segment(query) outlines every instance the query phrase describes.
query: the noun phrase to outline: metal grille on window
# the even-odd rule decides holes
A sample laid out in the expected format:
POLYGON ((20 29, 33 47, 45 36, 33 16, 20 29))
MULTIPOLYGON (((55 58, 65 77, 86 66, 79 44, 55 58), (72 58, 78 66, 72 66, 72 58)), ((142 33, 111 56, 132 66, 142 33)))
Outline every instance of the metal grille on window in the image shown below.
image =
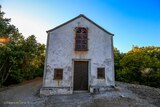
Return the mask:
POLYGON ((82 27, 78 27, 77 29, 76 27, 76 32, 75 45, 75 50, 78 51, 87 51, 88 49, 88 32, 86 28, 82 27))
POLYGON ((63 69, 55 69, 54 72, 54 79, 57 80, 62 80, 63 78, 63 69))
POLYGON ((100 79, 105 79, 105 68, 97 68, 97 78, 100 79))

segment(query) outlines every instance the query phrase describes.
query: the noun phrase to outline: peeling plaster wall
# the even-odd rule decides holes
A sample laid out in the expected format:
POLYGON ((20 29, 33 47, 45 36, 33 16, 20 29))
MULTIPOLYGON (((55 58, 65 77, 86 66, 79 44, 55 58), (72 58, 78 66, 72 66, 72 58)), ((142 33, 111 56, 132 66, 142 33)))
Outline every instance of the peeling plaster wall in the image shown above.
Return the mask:
POLYGON ((46 58, 46 63, 45 61, 46 66, 44 78, 43 87, 60 87, 58 88, 70 87, 71 91, 73 91, 73 69, 74 71, 73 65, 73 61, 74 59, 79 60, 83 60, 85 59, 90 60, 89 79, 89 86, 106 86, 115 85, 114 80, 114 65, 113 58, 112 35, 110 35, 105 32, 84 18, 82 17, 81 17, 77 19, 53 31, 48 33, 48 46, 46 58), (75 27, 87 27, 88 29, 88 46, 89 50, 87 51, 79 51, 79 52, 74 50, 75 38, 75 27), (54 72, 53 72, 55 68, 62 68, 63 70, 63 79, 64 80, 60 81, 53 80, 54 74, 54 72), (97 79, 97 67, 105 67, 105 74, 106 78, 104 79, 97 79))

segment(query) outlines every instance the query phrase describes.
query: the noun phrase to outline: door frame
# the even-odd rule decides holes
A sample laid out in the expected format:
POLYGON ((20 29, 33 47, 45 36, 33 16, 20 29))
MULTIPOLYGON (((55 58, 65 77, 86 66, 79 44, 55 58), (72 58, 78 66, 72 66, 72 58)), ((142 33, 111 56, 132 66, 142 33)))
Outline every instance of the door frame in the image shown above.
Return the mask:
POLYGON ((85 91, 89 91, 90 83, 91 69, 91 59, 72 59, 72 68, 73 66, 72 73, 72 85, 73 93, 75 91, 74 88, 74 62, 77 61, 87 61, 88 63, 88 90, 85 91))

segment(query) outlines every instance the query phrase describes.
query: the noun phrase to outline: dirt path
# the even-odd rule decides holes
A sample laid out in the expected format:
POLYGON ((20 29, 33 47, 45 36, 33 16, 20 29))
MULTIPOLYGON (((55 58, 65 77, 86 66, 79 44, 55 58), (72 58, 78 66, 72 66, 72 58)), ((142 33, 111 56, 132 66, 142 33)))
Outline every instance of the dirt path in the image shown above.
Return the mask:
POLYGON ((9 87, 8 89, 0 92, 0 105, 1 103, 0 107, 7 106, 11 107, 14 106, 19 107, 17 106, 22 107, 27 107, 32 106, 34 107, 36 103, 37 106, 40 105, 42 106, 44 102, 45 101, 41 98, 40 98, 37 96, 36 95, 38 91, 42 85, 42 78, 35 78, 37 79, 27 82, 26 82, 23 84, 16 86, 9 87))
POLYGON ((0 89, 0 107, 160 107, 160 89, 137 85, 130 84, 118 82, 116 82, 117 86, 117 88, 113 91, 108 91, 104 93, 97 94, 83 93, 75 93, 71 95, 57 95, 46 97, 40 97, 38 93, 40 88, 42 84, 42 78, 37 78, 37 79, 27 82, 24 83, 20 85, 10 87, 10 88, 3 90, 0 89))

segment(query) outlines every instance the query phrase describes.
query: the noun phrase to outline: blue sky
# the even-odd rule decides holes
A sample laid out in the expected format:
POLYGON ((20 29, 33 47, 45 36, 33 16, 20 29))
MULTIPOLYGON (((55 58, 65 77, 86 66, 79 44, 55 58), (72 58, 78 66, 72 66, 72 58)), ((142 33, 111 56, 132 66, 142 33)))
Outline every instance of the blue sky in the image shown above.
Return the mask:
POLYGON ((29 35, 34 34, 39 42, 46 44, 46 38, 47 36, 46 31, 59 25, 81 14, 85 15, 92 20, 105 29, 114 34, 114 46, 118 48, 121 52, 125 52, 129 51, 132 47, 132 45, 141 46, 160 46, 160 0, 0 0, 0 4, 2 5, 2 10, 7 14, 4 16, 12 19, 11 23, 18 27, 20 32, 26 37, 29 35))

